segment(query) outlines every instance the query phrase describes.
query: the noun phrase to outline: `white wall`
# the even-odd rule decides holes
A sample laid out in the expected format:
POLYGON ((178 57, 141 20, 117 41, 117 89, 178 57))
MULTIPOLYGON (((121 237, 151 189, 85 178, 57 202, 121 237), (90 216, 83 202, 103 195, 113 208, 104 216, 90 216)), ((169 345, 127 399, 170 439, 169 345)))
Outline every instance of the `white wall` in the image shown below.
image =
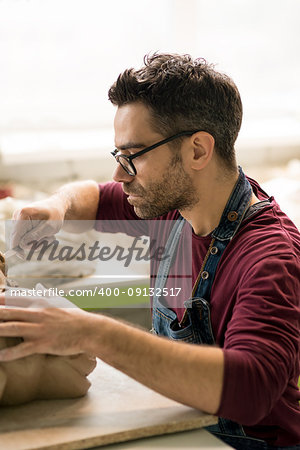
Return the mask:
POLYGON ((112 124, 114 109, 107 100, 107 90, 121 71, 128 67, 141 65, 144 53, 156 51, 183 52, 202 57, 216 64, 217 69, 227 72, 235 81, 240 89, 244 106, 244 121, 237 145, 239 160, 244 165, 283 162, 292 157, 300 157, 300 29, 299 24, 300 2, 295 0, 125 0, 0 0, 0 180, 41 179, 45 177, 74 178, 82 176, 107 176, 113 166, 109 152, 114 144, 112 124), (59 168, 54 161, 61 161, 59 168))

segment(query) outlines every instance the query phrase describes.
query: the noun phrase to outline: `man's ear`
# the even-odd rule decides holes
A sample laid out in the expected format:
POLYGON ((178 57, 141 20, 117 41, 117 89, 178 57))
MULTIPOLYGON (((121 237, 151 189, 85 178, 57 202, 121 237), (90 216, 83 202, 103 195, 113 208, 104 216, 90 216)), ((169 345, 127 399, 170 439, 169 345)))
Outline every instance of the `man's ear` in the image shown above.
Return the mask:
POLYGON ((191 168, 195 170, 201 170, 206 167, 211 160, 214 151, 215 141, 212 135, 206 132, 198 131, 200 132, 195 133, 192 137, 191 143, 193 148, 193 152, 191 154, 191 168))

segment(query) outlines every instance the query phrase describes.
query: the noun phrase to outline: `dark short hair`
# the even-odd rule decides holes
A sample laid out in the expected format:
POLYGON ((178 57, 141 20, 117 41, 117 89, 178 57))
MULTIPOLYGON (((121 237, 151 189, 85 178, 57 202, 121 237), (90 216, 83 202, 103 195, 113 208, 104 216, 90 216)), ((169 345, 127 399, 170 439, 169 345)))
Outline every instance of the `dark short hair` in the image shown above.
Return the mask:
POLYGON ((213 65, 208 64, 203 58, 194 59, 189 55, 167 54, 155 54, 144 56, 144 66, 138 70, 131 68, 121 73, 116 81, 109 90, 109 100, 115 105, 120 106, 139 101, 149 107, 152 114, 154 128, 166 137, 184 130, 203 130, 214 136, 216 153, 221 157, 228 167, 235 167, 235 157, 234 144, 241 126, 242 116, 242 105, 239 91, 230 77, 215 70, 213 65))

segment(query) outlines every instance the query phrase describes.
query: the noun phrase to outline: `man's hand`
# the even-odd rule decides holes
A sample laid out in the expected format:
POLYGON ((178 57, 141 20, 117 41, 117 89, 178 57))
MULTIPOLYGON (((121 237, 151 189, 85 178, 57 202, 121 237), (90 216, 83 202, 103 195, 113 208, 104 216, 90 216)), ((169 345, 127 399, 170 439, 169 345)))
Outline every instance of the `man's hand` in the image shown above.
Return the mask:
POLYGON ((41 240, 46 240, 50 242, 54 239, 54 235, 63 227, 68 231, 77 233, 93 228, 97 213, 99 198, 99 188, 97 183, 93 181, 82 181, 68 184, 61 187, 57 192, 47 199, 35 202, 16 211, 13 215, 14 224, 10 240, 10 249, 25 249, 30 247, 30 242, 34 241, 38 244, 41 240), (81 221, 81 226, 77 221, 81 221), (76 223, 73 226, 72 222, 76 223))
POLYGON ((66 210, 66 206, 59 196, 53 196, 46 200, 36 202, 24 207, 20 210, 15 211, 13 215, 14 224, 10 239, 10 248, 18 248, 25 249, 29 247, 32 241, 39 242, 45 239, 50 242, 54 239, 54 235, 62 228, 66 210))
POLYGON ((19 337, 24 338, 22 342, 16 346, 7 348, 0 351, 0 361, 9 361, 24 357, 33 354, 74 355, 85 351, 85 345, 87 340, 92 339, 90 335, 89 318, 92 314, 87 313, 77 308, 70 308, 66 309, 56 308, 43 308, 33 309, 0 307, 0 325, 0 337, 19 337))

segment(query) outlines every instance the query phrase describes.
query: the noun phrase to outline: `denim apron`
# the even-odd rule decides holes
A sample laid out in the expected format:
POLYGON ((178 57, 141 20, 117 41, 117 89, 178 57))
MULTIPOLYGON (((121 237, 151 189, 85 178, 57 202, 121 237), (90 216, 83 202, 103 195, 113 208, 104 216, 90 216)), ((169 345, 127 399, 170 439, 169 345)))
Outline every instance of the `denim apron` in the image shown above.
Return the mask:
MULTIPOLYGON (((152 333, 165 336, 173 340, 199 344, 214 345, 215 341, 211 324, 209 299, 213 282, 220 259, 226 247, 237 231, 243 219, 251 213, 250 205, 252 197, 252 189, 241 168, 239 168, 239 177, 228 202, 224 210, 219 224, 212 234, 212 240, 192 292, 192 297, 184 302, 185 312, 183 318, 179 323, 175 312, 167 307, 162 296, 158 297, 156 293, 162 291, 166 283, 171 265, 174 260, 181 234, 186 223, 182 216, 175 222, 168 239, 165 250, 170 257, 160 262, 156 278, 153 298, 152 333)), ((288 449, 299 449, 299 446, 287 447, 269 447, 265 441, 247 436, 244 431, 242 426, 230 420, 223 418, 218 418, 218 424, 206 427, 207 430, 236 449, 245 450, 262 450, 283 448, 288 449)))

